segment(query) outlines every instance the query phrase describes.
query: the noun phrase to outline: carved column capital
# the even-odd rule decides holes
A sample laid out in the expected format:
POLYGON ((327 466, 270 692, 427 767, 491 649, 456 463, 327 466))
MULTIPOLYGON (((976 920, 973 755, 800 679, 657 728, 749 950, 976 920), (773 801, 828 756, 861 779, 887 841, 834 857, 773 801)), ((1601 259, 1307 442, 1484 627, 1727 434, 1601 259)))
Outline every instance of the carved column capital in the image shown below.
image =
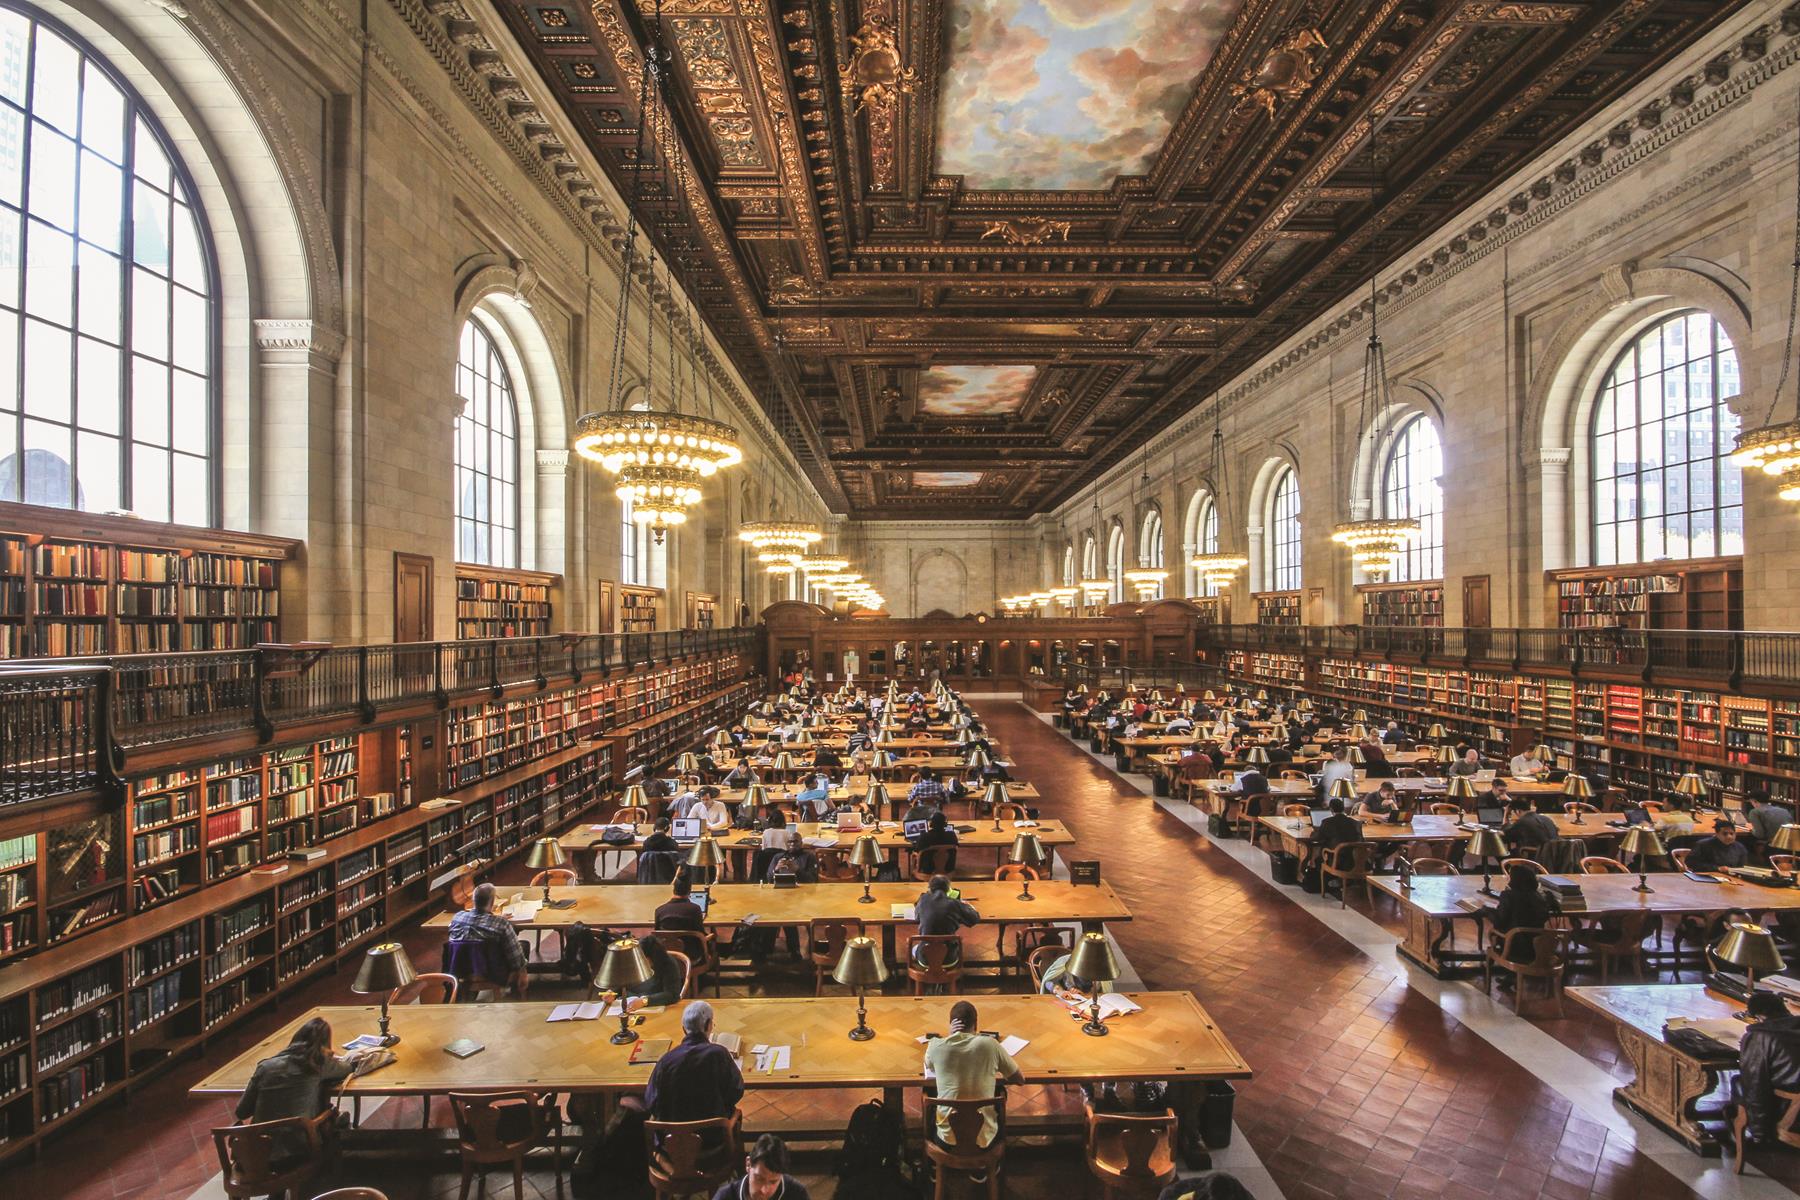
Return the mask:
POLYGON ((254 321, 255 339, 265 364, 279 366, 298 366, 333 374, 346 346, 346 338, 342 332, 321 323, 304 319, 260 319, 254 321))

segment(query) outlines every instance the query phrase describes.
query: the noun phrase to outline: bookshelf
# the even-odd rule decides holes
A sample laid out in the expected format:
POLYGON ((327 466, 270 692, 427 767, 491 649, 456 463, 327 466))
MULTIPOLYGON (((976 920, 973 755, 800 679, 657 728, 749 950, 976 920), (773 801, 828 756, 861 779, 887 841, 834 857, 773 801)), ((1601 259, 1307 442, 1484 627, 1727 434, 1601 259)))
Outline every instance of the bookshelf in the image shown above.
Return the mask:
POLYGON ((1441 583, 1408 583, 1404 584, 1360 585, 1356 589, 1362 599, 1362 624, 1366 626, 1421 628, 1426 627, 1441 628, 1444 623, 1443 590, 1441 583))
POLYGON ((618 589, 619 603, 619 632, 628 633, 654 632, 658 627, 658 611, 663 594, 660 589, 621 584, 618 589))
POLYGON ((205 530, 5 502, 0 504, 0 656, 19 657, 141 653, 244 648, 279 639, 280 566, 294 555, 298 542, 243 533, 205 530))
POLYGON ((553 591, 560 583, 560 575, 494 568, 458 563, 456 567, 456 623, 458 639, 476 639, 547 636, 552 631, 553 591))
POLYGON ((1301 622, 1301 597, 1298 591, 1259 593, 1253 596, 1256 606, 1258 624, 1278 626, 1298 626, 1301 622))
POLYGON ((453 792, 569 748, 599 735, 612 721, 618 687, 611 682, 512 700, 479 702, 451 706, 445 726, 445 792, 453 792))
POLYGON ((1650 629, 1739 630, 1743 628, 1742 597, 1742 560, 1736 557, 1653 564, 1632 568, 1559 570, 1546 573, 1552 592, 1557 627, 1565 629, 1603 628, 1650 629))
POLYGON ((718 600, 717 595, 691 592, 686 593, 687 603, 686 607, 687 615, 686 627, 690 629, 715 629, 717 617, 718 600))

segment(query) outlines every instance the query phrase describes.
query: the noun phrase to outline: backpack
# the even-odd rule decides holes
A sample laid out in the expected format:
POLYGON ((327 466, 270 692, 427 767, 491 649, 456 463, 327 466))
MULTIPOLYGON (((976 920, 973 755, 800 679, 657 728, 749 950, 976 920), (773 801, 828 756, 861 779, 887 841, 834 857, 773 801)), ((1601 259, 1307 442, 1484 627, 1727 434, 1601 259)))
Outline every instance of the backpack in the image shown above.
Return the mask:
POLYGON ((846 1130, 836 1169, 838 1184, 835 1194, 862 1200, 915 1200, 921 1193, 906 1152, 905 1131, 902 1114, 876 1098, 859 1105, 853 1112, 846 1130))
POLYGON ((651 1200, 652 1193, 648 1178, 649 1162, 644 1130, 647 1114, 640 1107, 621 1105, 615 1108, 605 1128, 580 1148, 570 1172, 571 1193, 575 1200, 651 1200))

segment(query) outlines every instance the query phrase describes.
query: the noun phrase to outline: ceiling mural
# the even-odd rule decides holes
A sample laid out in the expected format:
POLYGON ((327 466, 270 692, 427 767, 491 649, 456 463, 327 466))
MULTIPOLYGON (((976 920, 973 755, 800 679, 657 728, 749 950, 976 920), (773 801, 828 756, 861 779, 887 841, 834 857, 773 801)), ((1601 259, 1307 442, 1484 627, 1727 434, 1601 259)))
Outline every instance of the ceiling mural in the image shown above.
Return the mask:
MULTIPOLYGON (((1481 242, 1602 174, 1765 52, 1762 42, 1662 86, 1639 110, 1477 211, 1496 186, 1583 128, 1748 4, 1746 0, 492 0, 540 76, 513 82, 468 33, 464 0, 429 4, 539 155, 615 243, 621 236, 557 129, 534 106, 554 100, 619 190, 646 195, 637 223, 679 277, 758 402, 832 510, 870 519, 1019 519, 1054 508, 1252 370, 1335 304, 1363 304, 1377 272, 1390 296, 1479 251, 1481 242), (639 160, 636 95, 647 45, 671 61, 661 155, 639 160), (669 171, 669 144, 692 161, 691 178, 669 171)), ((1346 310, 1320 340, 1355 323, 1346 310)))
POLYGON ((920 373, 918 391, 918 411, 921 415, 960 418, 1012 416, 1022 408, 1039 369, 1028 366, 934 366, 920 373))
POLYGON ((1241 4, 1236 0, 949 0, 949 46, 938 113, 937 172, 963 176, 965 187, 976 189, 1104 190, 1120 175, 1144 174, 1194 90, 1195 84, 1241 4))

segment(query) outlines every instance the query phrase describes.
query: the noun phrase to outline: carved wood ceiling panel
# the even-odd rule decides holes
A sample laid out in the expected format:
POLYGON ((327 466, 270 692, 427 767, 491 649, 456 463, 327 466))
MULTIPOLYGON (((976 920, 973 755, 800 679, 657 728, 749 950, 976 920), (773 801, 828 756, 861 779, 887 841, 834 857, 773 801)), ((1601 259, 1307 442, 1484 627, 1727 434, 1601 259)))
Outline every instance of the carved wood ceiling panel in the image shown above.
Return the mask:
MULTIPOLYGON (((857 516, 1020 518, 1058 503, 1432 232, 1472 200, 1741 6, 1739 0, 773 0, 661 0, 674 128, 700 175, 687 197, 663 179, 650 188, 649 231, 829 502, 857 516), (1086 185, 1088 190, 981 188, 937 169, 949 162, 1000 180, 1086 185), (1091 152, 1068 147, 1088 135, 1111 140, 1091 152), (1111 175, 1106 163, 1129 163, 1142 174, 1111 175), (1155 21, 1185 14, 1160 40, 1155 21)), ((623 194, 645 175, 631 159, 639 67, 656 25, 657 0, 496 0, 517 37, 623 194)))

